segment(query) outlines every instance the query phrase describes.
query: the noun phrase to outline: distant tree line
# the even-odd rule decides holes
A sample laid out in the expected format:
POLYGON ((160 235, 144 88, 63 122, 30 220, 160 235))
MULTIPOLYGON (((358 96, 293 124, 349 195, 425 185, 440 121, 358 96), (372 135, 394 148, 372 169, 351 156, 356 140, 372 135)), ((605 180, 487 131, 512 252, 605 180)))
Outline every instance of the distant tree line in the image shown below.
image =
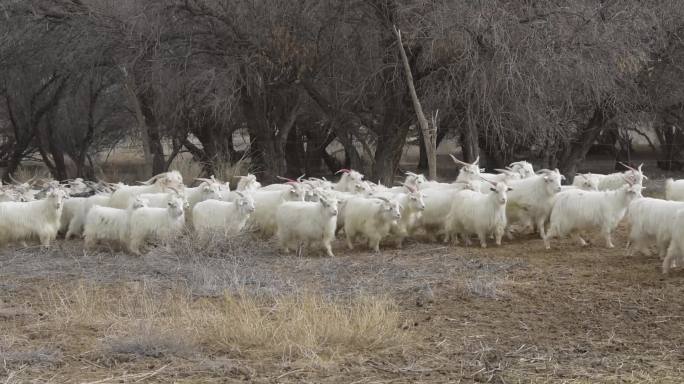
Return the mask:
POLYGON ((657 135, 653 145, 663 169, 679 163, 684 142, 684 8, 679 0, 525 0, 521 1, 315 0, 11 0, 0 3, 0 162, 5 180, 26 159, 40 159, 56 178, 94 177, 98 153, 107 151, 126 138, 142 141, 148 174, 164 172, 179 153, 188 152, 212 175, 216 166, 249 156, 253 166, 267 182, 278 175, 327 174, 342 167, 358 169, 374 180, 391 183, 408 138, 421 143, 420 169, 427 168, 426 152, 404 73, 394 26, 400 29, 416 91, 427 116, 437 116, 437 143, 449 136, 457 137, 466 162, 485 154, 492 169, 522 157, 573 174, 596 141, 620 159, 629 154, 633 136, 645 134, 642 127, 653 127, 657 135), (250 144, 246 154, 236 149, 232 134, 239 128, 248 131, 250 144), (345 151, 342 162, 326 149, 337 141, 345 151))

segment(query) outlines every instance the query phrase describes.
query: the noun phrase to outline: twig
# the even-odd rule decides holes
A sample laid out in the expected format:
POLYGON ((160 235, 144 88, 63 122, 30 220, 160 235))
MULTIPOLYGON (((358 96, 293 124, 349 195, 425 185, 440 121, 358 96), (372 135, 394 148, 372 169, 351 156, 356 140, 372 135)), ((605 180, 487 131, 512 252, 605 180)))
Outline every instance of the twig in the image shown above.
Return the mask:
POLYGON ((289 375, 303 371, 305 370, 303 369, 296 369, 291 371, 290 371, 283 374, 277 377, 276 376, 276 380, 280 379, 289 375))
POLYGON ((117 377, 112 376, 107 378, 96 381, 90 382, 85 382, 81 384, 102 384, 111 381, 118 381, 116 380, 126 381, 127 380, 138 379, 132 382, 136 383, 148 379, 156 375, 169 366, 169 364, 167 364, 158 369, 154 371, 130 375, 124 374, 123 376, 117 377))

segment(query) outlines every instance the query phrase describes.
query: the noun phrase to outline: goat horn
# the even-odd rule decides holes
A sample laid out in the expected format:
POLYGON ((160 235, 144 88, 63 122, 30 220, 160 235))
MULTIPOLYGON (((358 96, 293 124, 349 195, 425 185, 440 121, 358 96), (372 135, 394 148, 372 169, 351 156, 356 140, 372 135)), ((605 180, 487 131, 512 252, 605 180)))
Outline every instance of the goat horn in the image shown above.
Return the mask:
POLYGON ((635 185, 634 184, 634 181, 631 177, 627 177, 623 175, 623 179, 631 186, 635 185))
POLYGON ((9 174, 8 175, 9 178, 13 183, 18 184, 22 184, 22 183, 15 179, 11 173, 9 174))
POLYGON ((630 166, 623 162, 619 162, 617 163, 633 171, 637 171, 638 170, 630 166))
POLYGON ((489 184, 490 184, 490 185, 495 187, 497 185, 495 184, 491 181, 481 176, 480 177, 481 179, 489 184))
POLYGON ((415 193, 416 191, 416 189, 412 186, 405 183, 401 184, 406 188, 412 193, 415 193))
POLYGON ((155 182, 156 182, 156 180, 166 174, 164 173, 160 173, 162 174, 155 175, 146 181, 140 182, 142 181, 138 181, 138 183, 149 185, 155 182))
POLYGON ((458 159, 454 156, 451 154, 449 154, 449 155, 453 161, 457 164, 462 165, 471 165, 469 164, 464 162, 458 159))
POLYGON ((349 169, 341 168, 343 169, 341 169, 334 173, 336 174, 343 173, 348 173, 352 171, 349 169))
POLYGON ((499 168, 495 169, 494 170, 500 173, 508 175, 516 173, 507 169, 497 169, 499 168))
POLYGON ((276 176, 277 179, 284 180, 288 182, 289 183, 297 183, 302 181, 296 180, 295 180, 288 178, 280 176, 276 176))
POLYGON ((168 188, 174 192, 178 195, 181 195, 181 192, 177 189, 175 187, 171 187, 169 186, 166 188, 168 188))

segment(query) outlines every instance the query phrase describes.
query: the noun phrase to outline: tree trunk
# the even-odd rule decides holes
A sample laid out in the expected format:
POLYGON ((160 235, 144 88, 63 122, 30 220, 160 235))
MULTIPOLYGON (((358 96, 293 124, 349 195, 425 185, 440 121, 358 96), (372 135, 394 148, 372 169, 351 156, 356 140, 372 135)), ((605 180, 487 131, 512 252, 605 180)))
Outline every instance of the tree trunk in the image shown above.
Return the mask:
POLYGON ((476 126, 473 121, 473 123, 466 123, 463 127, 460 137, 461 145, 462 149, 463 161, 470 163, 474 162, 476 158, 478 158, 480 154, 479 151, 479 138, 478 131, 476 126))
MULTIPOLYGON (((320 177, 326 173, 325 168, 327 164, 326 156, 327 157, 333 158, 328 155, 325 149, 334 139, 334 135, 329 135, 326 129, 316 127, 314 128, 310 128, 305 131, 306 143, 305 161, 304 168, 307 175, 320 177)), ((333 172, 337 171, 342 166, 338 166, 333 172)))
POLYGON ((331 127, 337 138, 344 148, 345 154, 344 168, 352 168, 361 171, 362 173, 366 172, 366 165, 354 145, 352 131, 352 126, 359 126, 358 117, 350 113, 337 109, 314 85, 311 80, 304 78, 301 82, 302 86, 309 96, 328 117, 331 122, 331 127))
POLYGON ((428 176, 430 180, 435 180, 437 176, 436 151, 436 135, 437 127, 433 123, 433 127, 431 128, 423 112, 422 107, 417 95, 409 62, 405 51, 403 45, 400 32, 395 25, 394 30, 397 40, 400 53, 404 68, 404 72, 416 115, 426 144, 426 153, 428 160, 428 176))
POLYGON ((375 153, 375 160, 373 170, 373 176, 378 182, 388 186, 394 185, 394 176, 398 168, 401 159, 402 151, 405 143, 408 127, 399 127, 393 132, 383 137, 378 137, 378 141, 384 143, 377 146, 375 153))
POLYGON ((612 116, 612 112, 604 110, 602 106, 597 106, 594 111, 593 115, 574 141, 570 145, 565 154, 560 162, 560 169, 562 173, 568 177, 571 183, 579 165, 584 159, 587 153, 593 144, 602 132, 607 122, 612 116))
POLYGON ((298 134, 297 127, 291 129, 284 145, 284 158, 287 164, 285 176, 287 177, 296 178, 304 173, 305 165, 304 157, 306 153, 301 138, 298 134))
MULTIPOLYGON (((423 172, 428 169, 427 152, 425 146, 423 136, 421 131, 418 136, 419 140, 419 161, 417 167, 417 172, 423 172)), ((436 147, 437 149, 441 143, 447 135, 448 131, 444 129, 440 129, 437 134, 436 147)))
POLYGON ((241 102, 243 113, 246 119, 250 140, 250 149, 252 162, 252 166, 256 169, 256 172, 261 174, 261 179, 267 183, 277 182, 277 176, 284 175, 286 171, 286 163, 284 158, 282 149, 278 150, 265 113, 263 95, 249 95, 245 88, 241 97, 241 102))
POLYGON ((139 131, 141 136, 144 161, 145 165, 144 174, 152 177, 154 168, 153 162, 154 162, 149 140, 148 128, 145 119, 134 81, 130 74, 123 68, 124 80, 124 86, 129 103, 134 112, 139 131))

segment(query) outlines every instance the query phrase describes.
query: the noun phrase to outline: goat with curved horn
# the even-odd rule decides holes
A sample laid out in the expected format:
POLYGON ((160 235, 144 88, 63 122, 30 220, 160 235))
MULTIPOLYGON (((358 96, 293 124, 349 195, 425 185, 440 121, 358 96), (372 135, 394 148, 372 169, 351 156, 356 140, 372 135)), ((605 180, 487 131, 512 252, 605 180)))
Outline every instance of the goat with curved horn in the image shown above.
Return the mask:
POLYGON ((454 155, 450 154, 449 155, 454 162, 459 165, 471 165, 469 164, 464 162, 456 158, 454 155))
POLYGON ((8 175, 9 178, 13 183, 19 185, 24 183, 18 181, 18 180, 14 178, 12 174, 11 173, 9 174, 8 175))
POLYGON ((156 175, 145 181, 138 181, 139 184, 150 185, 157 181, 156 180, 164 175, 163 173, 161 174, 156 175))
POLYGON ((286 181, 288 183, 298 183, 302 181, 297 180, 293 180, 293 179, 280 176, 276 176, 277 179, 286 181))

